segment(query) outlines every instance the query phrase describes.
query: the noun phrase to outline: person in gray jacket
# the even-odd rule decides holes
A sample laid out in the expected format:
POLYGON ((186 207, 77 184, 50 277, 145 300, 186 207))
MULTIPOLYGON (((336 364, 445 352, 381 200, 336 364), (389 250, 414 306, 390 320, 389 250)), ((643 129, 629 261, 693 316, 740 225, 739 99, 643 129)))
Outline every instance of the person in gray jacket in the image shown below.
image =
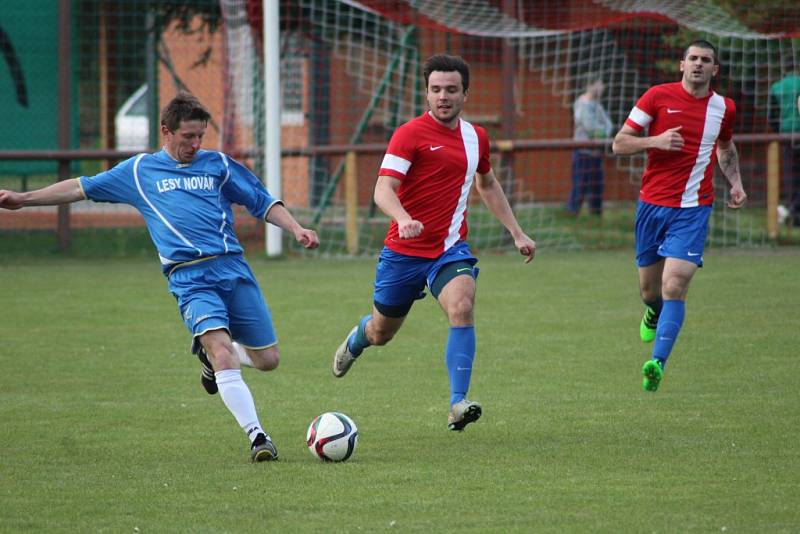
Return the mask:
MULTIPOLYGON (((572 188, 567 205, 568 212, 577 215, 585 199, 588 203, 591 213, 598 216, 602 215, 604 184, 604 150, 600 148, 579 148, 573 151, 572 166, 572 188)), ((582 140, 601 139, 609 137, 612 131, 612 124, 600 101, 605 88, 604 82, 598 77, 590 77, 585 91, 575 101, 573 106, 574 126, 573 140, 582 140)))

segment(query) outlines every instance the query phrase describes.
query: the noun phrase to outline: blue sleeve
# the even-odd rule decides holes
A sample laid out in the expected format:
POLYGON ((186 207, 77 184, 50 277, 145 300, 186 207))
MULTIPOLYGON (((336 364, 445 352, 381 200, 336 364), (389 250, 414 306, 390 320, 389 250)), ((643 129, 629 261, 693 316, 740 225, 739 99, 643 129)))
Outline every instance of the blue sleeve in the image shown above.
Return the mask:
POLYGON ((135 200, 137 193, 133 175, 134 157, 120 163, 111 169, 90 177, 82 176, 78 179, 86 197, 91 200, 99 202, 125 203, 130 204, 135 200))
POLYGON ((271 206, 277 202, 282 202, 272 197, 260 180, 246 167, 237 161, 223 155, 227 160, 227 165, 229 174, 222 187, 222 193, 229 201, 243 206, 255 217, 263 219, 271 206))

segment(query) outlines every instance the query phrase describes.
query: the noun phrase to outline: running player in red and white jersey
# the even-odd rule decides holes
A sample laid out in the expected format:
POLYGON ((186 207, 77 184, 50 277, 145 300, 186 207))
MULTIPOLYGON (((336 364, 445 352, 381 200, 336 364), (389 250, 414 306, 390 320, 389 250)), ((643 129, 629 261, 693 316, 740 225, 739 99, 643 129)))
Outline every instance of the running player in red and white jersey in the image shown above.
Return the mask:
POLYGON ((486 130, 463 120, 457 120, 456 129, 443 125, 428 112, 399 127, 392 137, 378 175, 397 180, 397 198, 412 220, 423 221, 425 231, 415 236, 401 237, 399 221, 393 218, 384 244, 390 249, 401 254, 429 258, 438 258, 456 242, 465 240, 467 236, 466 204, 475 173, 486 174, 492 171, 489 159, 489 142, 486 130))
POLYGON ((639 270, 640 293, 646 308, 640 327, 640 338, 647 343, 655 339, 651 359, 643 365, 643 388, 648 391, 657 390, 667 360, 682 326, 685 314, 685 301, 691 279, 703 262, 702 256, 713 202, 713 169, 717 161, 730 186, 729 208, 740 208, 746 199, 740 174, 737 150, 732 140, 732 127, 736 110, 732 100, 717 94, 710 87, 711 80, 719 71, 717 51, 711 43, 699 39, 688 46, 680 63, 682 82, 653 86, 640 98, 614 140, 612 148, 615 154, 626 155, 647 150, 647 164, 643 177, 636 217, 636 259, 639 270), (647 127, 648 135, 639 136, 647 127))
POLYGON ((445 355, 450 380, 449 429, 459 431, 480 417, 482 409, 479 404, 466 399, 476 347, 473 314, 477 260, 467 246, 467 202, 473 183, 487 207, 512 235, 516 247, 528 263, 533 259, 536 245, 521 229, 492 170, 489 159, 489 142, 485 130, 459 118, 469 87, 469 67, 461 58, 442 54, 432 56, 424 63, 424 73, 429 111, 403 125, 395 131, 381 165, 374 196, 377 206, 392 219, 376 271, 373 310, 354 327, 334 355, 333 375, 342 378, 367 346, 387 344, 399 330, 414 301, 423 297, 426 285, 449 319, 450 328, 445 355))

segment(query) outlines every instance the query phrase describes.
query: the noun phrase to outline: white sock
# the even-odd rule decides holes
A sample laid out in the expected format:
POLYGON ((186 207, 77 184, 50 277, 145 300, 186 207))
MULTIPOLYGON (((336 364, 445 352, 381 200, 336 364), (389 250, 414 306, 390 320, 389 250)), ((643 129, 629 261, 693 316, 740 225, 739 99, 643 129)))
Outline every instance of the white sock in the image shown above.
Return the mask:
POLYGON ((228 369, 216 373, 216 382, 223 402, 236 419, 252 443, 257 435, 264 432, 258 419, 254 402, 251 392, 242 378, 240 369, 228 369))
POLYGON ((236 354, 239 360, 240 364, 252 368, 256 367, 255 366, 243 346, 236 342, 233 342, 233 346, 236 354))

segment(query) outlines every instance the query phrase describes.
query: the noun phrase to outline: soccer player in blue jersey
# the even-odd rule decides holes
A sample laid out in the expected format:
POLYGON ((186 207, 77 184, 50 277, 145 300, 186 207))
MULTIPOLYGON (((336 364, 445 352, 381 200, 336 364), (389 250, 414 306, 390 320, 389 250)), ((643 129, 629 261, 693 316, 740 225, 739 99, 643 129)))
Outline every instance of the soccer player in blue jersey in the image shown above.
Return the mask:
POLYGON ((307 249, 318 247, 319 239, 315 232, 300 225, 278 199, 273 198, 256 176, 244 166, 223 153, 200 148, 211 115, 194 96, 181 92, 162 110, 161 129, 164 141, 163 149, 153 154, 139 154, 98 175, 62 181, 39 190, 21 193, 0 189, 0 208, 15 210, 28 206, 56 205, 85 200, 130 204, 141 213, 157 250, 170 292, 175 296, 182 318, 193 337, 192 350, 200 358, 203 368, 201 382, 210 395, 219 391, 221 399, 250 439, 252 461, 277 460, 277 450, 259 420, 251 392, 241 377, 241 364, 268 372, 279 365, 279 352, 270 312, 254 276, 243 256, 243 249, 234 232, 232 204, 242 205, 254 216, 276 225, 289 232, 307 249))

